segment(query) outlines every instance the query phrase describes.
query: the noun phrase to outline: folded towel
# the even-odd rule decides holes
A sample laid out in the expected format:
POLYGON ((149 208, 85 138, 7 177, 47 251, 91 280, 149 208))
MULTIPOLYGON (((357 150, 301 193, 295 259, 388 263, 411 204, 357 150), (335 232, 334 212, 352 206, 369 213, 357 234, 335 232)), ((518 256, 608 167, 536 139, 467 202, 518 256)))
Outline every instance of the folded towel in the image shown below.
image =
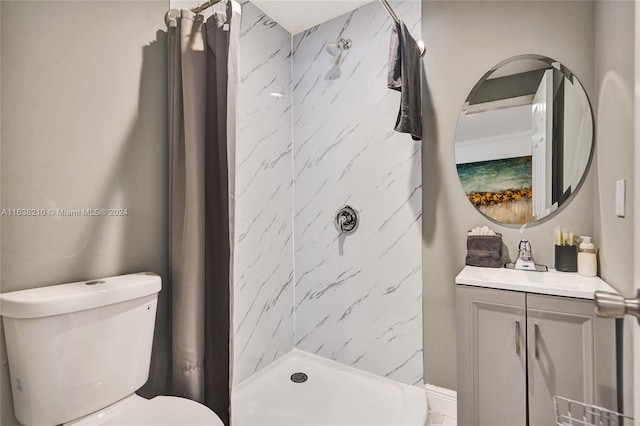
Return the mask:
POLYGON ((498 268, 503 266, 502 259, 502 241, 501 234, 497 233, 494 235, 469 235, 467 238, 467 252, 464 264, 473 266, 498 268))
POLYGON ((402 20, 394 26, 390 43, 388 70, 388 88, 401 92, 401 102, 395 130, 399 132, 410 133, 414 140, 422 140, 421 84, 420 77, 420 49, 402 20))

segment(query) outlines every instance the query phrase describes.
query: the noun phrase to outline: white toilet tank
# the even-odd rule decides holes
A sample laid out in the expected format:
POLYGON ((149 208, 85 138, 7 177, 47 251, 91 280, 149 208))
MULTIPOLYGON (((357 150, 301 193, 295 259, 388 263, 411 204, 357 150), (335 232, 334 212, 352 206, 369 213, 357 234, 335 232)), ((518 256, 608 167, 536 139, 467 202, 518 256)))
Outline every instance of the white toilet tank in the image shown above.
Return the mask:
POLYGON ((54 425, 64 423, 103 408, 131 394, 141 387, 148 379, 158 293, 161 288, 161 278, 153 273, 139 273, 91 281, 57 285, 7 293, 0 295, 0 313, 3 318, 16 418, 25 425, 54 425))

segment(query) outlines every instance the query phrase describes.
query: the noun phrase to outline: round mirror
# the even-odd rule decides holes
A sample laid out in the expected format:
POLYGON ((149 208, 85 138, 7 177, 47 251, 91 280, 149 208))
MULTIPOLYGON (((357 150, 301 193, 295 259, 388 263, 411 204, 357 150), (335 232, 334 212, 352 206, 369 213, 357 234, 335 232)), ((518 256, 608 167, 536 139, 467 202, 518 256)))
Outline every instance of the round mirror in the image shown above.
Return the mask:
POLYGON ((585 176, 592 156, 593 136, 593 119, 589 100, 580 82, 565 66, 550 58, 534 55, 523 55, 506 60, 487 72, 474 87, 466 100, 459 117, 455 137, 455 156, 458 176, 469 201, 483 214, 494 221, 504 224, 525 224, 543 219, 554 213, 577 191, 585 176))

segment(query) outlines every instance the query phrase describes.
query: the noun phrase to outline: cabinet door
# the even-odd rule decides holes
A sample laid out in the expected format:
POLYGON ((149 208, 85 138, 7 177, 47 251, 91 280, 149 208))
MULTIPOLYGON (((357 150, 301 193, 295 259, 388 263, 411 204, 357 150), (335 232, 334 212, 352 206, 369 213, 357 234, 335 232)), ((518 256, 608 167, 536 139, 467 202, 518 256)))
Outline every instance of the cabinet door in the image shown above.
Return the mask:
POLYGON ((526 424, 526 382, 525 297, 524 293, 488 289, 457 285, 457 301, 458 424, 465 425, 517 426, 526 424))
POLYGON ((609 408, 615 408, 615 334, 613 321, 594 317, 594 302, 570 298, 527 295, 528 371, 529 416, 530 426, 546 426, 555 424, 555 416, 553 396, 557 395, 591 404, 603 405, 609 408), (600 347, 601 354, 596 354, 595 345, 600 347), (596 391, 601 395, 596 399, 596 391))

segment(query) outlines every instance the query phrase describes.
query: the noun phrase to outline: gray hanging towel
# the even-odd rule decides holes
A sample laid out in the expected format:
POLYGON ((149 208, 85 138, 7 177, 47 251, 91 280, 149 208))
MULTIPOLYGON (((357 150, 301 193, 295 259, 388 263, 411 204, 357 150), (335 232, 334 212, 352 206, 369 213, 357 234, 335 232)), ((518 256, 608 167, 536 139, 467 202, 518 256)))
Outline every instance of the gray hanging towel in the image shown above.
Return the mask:
POLYGON ((395 130, 399 132, 410 133, 414 140, 422 140, 422 132, 421 92, 420 69, 420 60, 421 56, 419 47, 409 32, 404 22, 400 20, 393 28, 390 44, 388 71, 388 88, 401 92, 401 102, 395 130))

